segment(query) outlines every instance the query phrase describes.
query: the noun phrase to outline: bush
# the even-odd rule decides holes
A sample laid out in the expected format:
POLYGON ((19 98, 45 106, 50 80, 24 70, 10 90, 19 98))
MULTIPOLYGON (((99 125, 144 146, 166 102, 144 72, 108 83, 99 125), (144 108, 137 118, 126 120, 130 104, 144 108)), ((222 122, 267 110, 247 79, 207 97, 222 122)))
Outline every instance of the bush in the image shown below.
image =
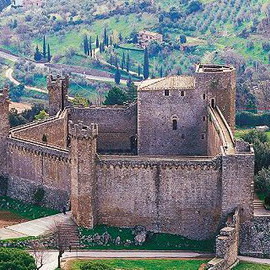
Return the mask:
POLYGON ((270 193, 270 168, 266 169, 267 168, 263 168, 258 174, 255 178, 255 189, 259 192, 263 193, 267 193, 269 197, 270 193))
POLYGON ((8 178, 2 175, 0 175, 0 195, 5 196, 6 196, 8 187, 8 178))
POLYGON ((31 256, 26 252, 21 250, 15 249, 0 248, 0 270, 31 270, 36 269, 35 262, 34 258, 31 256))
POLYGON ((265 198, 264 202, 266 206, 270 206, 270 192, 265 198))
POLYGON ((44 189, 41 187, 39 187, 35 192, 33 198, 34 201, 36 205, 40 205, 43 199, 44 199, 45 193, 44 189))
POLYGON ((103 263, 95 262, 89 262, 85 264, 84 264, 79 268, 82 270, 113 270, 113 268, 103 263))

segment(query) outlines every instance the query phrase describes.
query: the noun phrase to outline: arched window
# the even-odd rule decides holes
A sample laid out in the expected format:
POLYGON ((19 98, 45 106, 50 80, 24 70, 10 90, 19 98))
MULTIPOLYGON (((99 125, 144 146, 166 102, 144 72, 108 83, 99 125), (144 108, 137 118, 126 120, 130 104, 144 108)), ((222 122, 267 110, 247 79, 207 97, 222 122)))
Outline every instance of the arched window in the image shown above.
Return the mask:
POLYGON ((172 124, 173 122, 173 130, 177 130, 177 124, 178 124, 176 119, 173 119, 172 124))

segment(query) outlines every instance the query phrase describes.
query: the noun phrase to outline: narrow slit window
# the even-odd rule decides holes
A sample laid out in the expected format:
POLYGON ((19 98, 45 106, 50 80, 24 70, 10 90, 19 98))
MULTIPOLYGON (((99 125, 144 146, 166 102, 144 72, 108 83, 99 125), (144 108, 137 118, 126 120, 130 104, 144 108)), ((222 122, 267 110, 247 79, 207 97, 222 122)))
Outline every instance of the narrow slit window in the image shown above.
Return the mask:
POLYGON ((185 91, 181 91, 181 96, 185 96, 185 91))
POLYGON ((176 119, 174 119, 173 122, 173 130, 177 130, 177 124, 178 124, 176 119))
POLYGON ((203 94, 203 100, 207 99, 206 98, 206 94, 203 94))
POLYGON ((202 140, 206 139, 205 138, 205 134, 202 134, 201 137, 202 140))
POLYGON ((206 116, 203 116, 203 120, 205 123, 206 119, 206 116))
POLYGON ((165 96, 169 96, 170 94, 169 90, 165 90, 165 96))

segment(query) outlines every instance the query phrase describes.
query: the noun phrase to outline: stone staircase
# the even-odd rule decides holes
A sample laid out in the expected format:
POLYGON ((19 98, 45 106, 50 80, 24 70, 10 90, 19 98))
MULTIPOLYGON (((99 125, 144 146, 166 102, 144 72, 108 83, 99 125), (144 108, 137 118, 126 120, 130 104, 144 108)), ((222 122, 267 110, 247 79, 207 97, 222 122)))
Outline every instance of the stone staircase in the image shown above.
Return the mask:
POLYGON ((71 247, 71 251, 72 250, 80 248, 80 243, 78 227, 71 218, 66 221, 60 224, 59 227, 59 233, 61 241, 63 244, 66 250, 69 250, 71 247))
POLYGON ((254 207, 254 215, 257 216, 270 216, 270 211, 265 209, 263 201, 262 201, 257 198, 255 198, 253 203, 254 207))

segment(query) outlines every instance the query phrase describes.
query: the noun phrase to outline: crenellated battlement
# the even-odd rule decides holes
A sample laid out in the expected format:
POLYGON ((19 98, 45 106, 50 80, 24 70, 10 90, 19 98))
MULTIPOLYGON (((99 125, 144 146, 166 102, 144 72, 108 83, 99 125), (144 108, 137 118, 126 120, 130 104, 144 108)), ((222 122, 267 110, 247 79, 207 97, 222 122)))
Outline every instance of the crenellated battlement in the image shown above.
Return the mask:
POLYGON ((52 74, 47 77, 47 83, 48 89, 51 88, 52 88, 54 91, 58 89, 54 86, 59 86, 57 87, 64 85, 67 89, 69 85, 69 77, 67 75, 63 76, 57 75, 52 75, 52 74))
POLYGON ((98 133, 98 125, 93 123, 92 122, 91 126, 87 126, 80 122, 77 124, 75 124, 71 121, 69 121, 69 132, 72 138, 83 139, 89 140, 87 139, 93 139, 97 137, 98 133))

